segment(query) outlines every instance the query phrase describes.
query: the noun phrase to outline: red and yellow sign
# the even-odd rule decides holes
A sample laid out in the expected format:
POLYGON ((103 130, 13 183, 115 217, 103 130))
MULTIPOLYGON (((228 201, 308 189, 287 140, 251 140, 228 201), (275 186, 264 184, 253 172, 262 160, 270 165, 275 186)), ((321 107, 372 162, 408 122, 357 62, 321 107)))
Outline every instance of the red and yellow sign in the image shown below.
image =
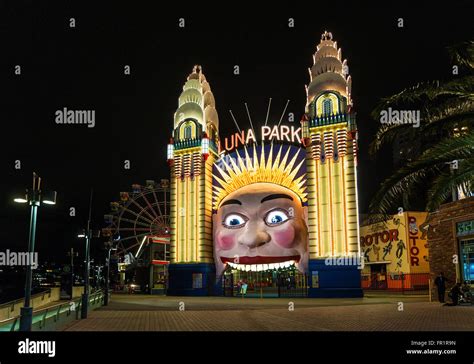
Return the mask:
POLYGON ((366 271, 370 271, 370 264, 386 264, 386 272, 423 273, 429 272, 429 265, 427 243, 426 237, 420 226, 426 219, 427 213, 423 212, 405 212, 401 214, 395 215, 390 220, 360 227, 360 235, 361 249, 365 257, 366 271))

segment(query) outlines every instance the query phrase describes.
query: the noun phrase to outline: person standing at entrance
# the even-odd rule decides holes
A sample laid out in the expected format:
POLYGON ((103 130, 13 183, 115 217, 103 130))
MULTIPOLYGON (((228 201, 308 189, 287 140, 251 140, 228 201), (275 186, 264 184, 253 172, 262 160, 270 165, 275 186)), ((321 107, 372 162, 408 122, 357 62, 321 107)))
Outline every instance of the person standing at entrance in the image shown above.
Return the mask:
POLYGON ((242 279, 240 279, 237 284, 237 289, 238 293, 242 295, 242 283, 243 283, 242 279))
POLYGON ((446 284, 447 280, 444 275, 443 272, 440 272, 439 276, 435 279, 435 282, 434 282, 437 287, 438 293, 438 298, 440 303, 444 303, 445 301, 445 296, 446 284))
POLYGON ((247 289, 248 286, 246 281, 244 280, 241 287, 241 292, 243 298, 246 295, 247 289))

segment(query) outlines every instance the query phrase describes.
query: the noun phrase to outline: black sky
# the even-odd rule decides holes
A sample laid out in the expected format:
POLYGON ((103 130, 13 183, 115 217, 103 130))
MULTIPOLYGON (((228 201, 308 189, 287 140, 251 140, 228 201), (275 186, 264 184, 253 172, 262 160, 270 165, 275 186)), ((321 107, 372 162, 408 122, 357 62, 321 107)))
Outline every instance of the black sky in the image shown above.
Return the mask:
POLYGON ((268 99, 272 98, 270 122, 279 119, 287 99, 291 100, 288 109, 299 119, 304 111, 305 99, 304 85, 309 82, 308 69, 321 34, 326 29, 332 32, 348 62, 353 81, 353 94, 360 138, 359 188, 361 212, 366 211, 370 196, 391 167, 391 153, 386 153, 376 161, 370 161, 366 149, 378 125, 369 115, 379 99, 422 81, 449 78, 451 70, 445 47, 472 38, 472 7, 467 0, 440 6, 433 3, 365 6, 326 2, 308 2, 300 9, 270 3, 264 8, 237 2, 223 2, 206 8, 202 1, 173 10, 114 2, 103 5, 86 5, 82 2, 37 2, 0 1, 0 72, 1 108, 0 249, 13 248, 27 249, 28 208, 12 203, 14 190, 30 186, 31 172, 36 170, 44 179, 45 187, 58 190, 58 206, 40 208, 37 244, 43 261, 47 255, 59 260, 71 246, 83 247, 74 237, 77 230, 86 223, 90 187, 95 188, 94 225, 102 228, 102 216, 109 211, 109 202, 117 199, 119 191, 128 191, 132 183, 144 183, 146 179, 160 180, 170 175, 166 161, 166 145, 171 133, 174 113, 182 86, 194 64, 201 64, 215 96, 220 119, 220 138, 236 131, 228 110, 232 109, 242 127, 249 126, 243 102, 248 102, 253 120, 260 124, 265 117, 268 99), (91 129, 83 125, 56 125, 54 111, 64 108, 96 110, 96 127, 91 129), (123 74, 123 65, 130 65, 132 74, 128 77, 123 74), (69 217, 68 212, 71 205, 77 209, 77 217, 69 217), (14 75, 14 65, 21 65, 22 76, 14 75), (131 160, 131 170, 125 170, 122 163, 126 159, 131 160), (187 22, 184 30, 177 27, 181 16, 187 22), (233 75, 233 65, 240 65, 241 75, 233 75), (21 160, 22 170, 14 170, 14 160, 21 160), (289 17, 295 18, 295 29, 287 26, 289 17), (69 28, 69 18, 75 18, 76 28, 69 28), (404 28, 397 28, 397 20, 404 18, 404 28))

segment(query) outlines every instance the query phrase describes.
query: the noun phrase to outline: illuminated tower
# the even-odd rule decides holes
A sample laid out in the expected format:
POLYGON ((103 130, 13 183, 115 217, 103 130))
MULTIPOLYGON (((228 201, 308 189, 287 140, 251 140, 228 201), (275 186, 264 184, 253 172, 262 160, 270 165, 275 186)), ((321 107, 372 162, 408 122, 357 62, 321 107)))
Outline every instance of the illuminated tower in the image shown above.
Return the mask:
POLYGON ((348 259, 339 259, 340 264, 329 264, 337 261, 325 258, 337 257, 360 256, 357 187, 357 130, 354 115, 352 111, 351 88, 351 78, 348 71, 347 61, 342 59, 341 50, 337 48, 337 42, 333 41, 331 33, 324 32, 313 58, 314 63, 310 70, 310 83, 307 87, 306 113, 302 121, 303 136, 307 146, 308 225, 309 231, 309 248, 310 252, 309 271, 313 275, 310 296, 358 296, 362 294, 360 287, 360 272, 355 265, 347 265, 348 259))
POLYGON ((200 66, 195 66, 184 85, 183 90, 179 98, 179 106, 174 115, 174 125, 173 136, 168 147, 168 159, 171 169, 171 239, 168 294, 173 295, 206 295, 210 293, 215 272, 213 256, 212 225, 212 166, 217 157, 218 133, 218 118, 213 94, 200 66))

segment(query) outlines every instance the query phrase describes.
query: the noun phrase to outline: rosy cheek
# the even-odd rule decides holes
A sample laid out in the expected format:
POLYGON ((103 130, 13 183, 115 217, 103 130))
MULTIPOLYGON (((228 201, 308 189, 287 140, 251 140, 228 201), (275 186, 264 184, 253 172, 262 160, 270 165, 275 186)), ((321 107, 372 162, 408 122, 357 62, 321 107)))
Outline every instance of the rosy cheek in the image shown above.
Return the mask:
POLYGON ((290 248, 293 246, 295 235, 295 230, 293 226, 289 224, 286 224, 288 225, 284 228, 279 229, 272 234, 273 238, 276 243, 282 247, 286 248, 290 248))
POLYGON ((224 250, 228 250, 232 249, 235 244, 235 235, 229 235, 219 234, 216 240, 217 240, 217 243, 220 249, 224 250))

